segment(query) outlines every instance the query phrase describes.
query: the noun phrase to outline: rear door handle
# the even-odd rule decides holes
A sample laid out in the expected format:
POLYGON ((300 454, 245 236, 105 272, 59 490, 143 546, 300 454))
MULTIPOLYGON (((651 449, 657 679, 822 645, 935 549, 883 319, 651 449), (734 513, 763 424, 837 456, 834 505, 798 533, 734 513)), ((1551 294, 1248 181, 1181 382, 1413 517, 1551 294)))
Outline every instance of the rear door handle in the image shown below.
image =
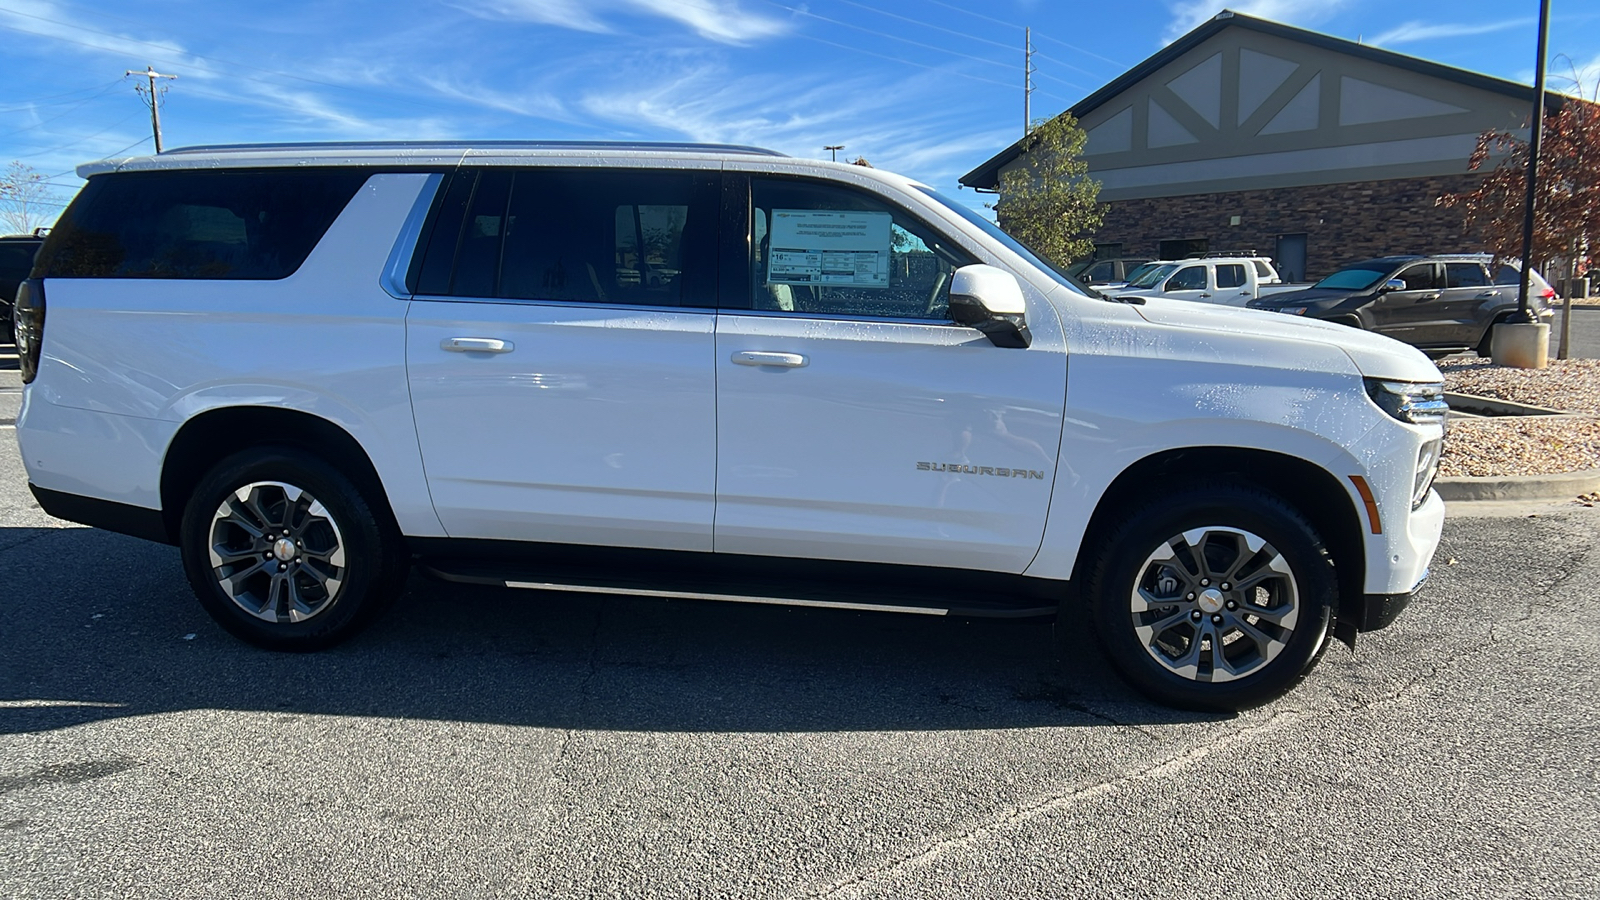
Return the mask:
POLYGON ((1499 296, 1500 292, 1496 290, 1494 291, 1487 291, 1476 295, 1476 299, 1491 299, 1499 296))
POLYGON ((441 343, 441 349, 454 352, 507 353, 514 350, 514 343, 499 339, 472 337, 454 337, 444 339, 441 343))
POLYGON ((736 364, 748 366, 766 366, 792 368, 807 366, 807 360, 805 356, 796 353, 757 351, 740 351, 733 354, 731 361, 736 364))

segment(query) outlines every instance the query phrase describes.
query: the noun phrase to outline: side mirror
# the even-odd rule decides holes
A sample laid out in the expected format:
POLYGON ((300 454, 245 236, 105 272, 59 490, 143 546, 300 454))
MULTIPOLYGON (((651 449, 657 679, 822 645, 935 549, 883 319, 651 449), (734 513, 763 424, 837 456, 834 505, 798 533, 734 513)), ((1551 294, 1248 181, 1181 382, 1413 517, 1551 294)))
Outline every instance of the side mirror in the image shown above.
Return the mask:
POLYGON ((1025 320, 1026 304, 1020 285, 1013 275, 997 267, 979 264, 961 267, 954 272, 949 297, 950 315, 959 324, 974 328, 984 333, 995 346, 1007 348, 1028 348, 1031 344, 1031 335, 1025 320))
POLYGON ((1403 291, 1407 290, 1407 283, 1401 279, 1396 278, 1387 280, 1378 292, 1383 293, 1394 291, 1403 291))

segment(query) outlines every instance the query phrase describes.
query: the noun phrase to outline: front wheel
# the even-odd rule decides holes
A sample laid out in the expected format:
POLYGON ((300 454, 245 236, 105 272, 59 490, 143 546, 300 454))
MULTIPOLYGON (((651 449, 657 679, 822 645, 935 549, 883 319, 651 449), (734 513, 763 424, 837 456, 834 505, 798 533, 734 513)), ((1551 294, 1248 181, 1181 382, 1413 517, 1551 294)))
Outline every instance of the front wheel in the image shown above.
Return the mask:
POLYGON ((1337 595, 1337 580, 1322 541, 1310 523, 1278 497, 1254 489, 1232 485, 1215 485, 1153 500, 1110 529, 1093 563, 1085 586, 1097 632, 1109 658, 1132 685, 1156 701, 1180 708, 1218 712, 1246 709, 1273 700, 1291 689, 1316 664, 1326 643, 1337 595))
POLYGON ((353 635, 387 605, 400 588, 408 568, 398 535, 347 477, 316 457, 292 448, 268 448, 240 453, 221 461, 204 476, 186 505, 180 532, 180 547, 187 576, 202 605, 225 630, 250 643, 271 649, 306 651, 323 648, 353 635))

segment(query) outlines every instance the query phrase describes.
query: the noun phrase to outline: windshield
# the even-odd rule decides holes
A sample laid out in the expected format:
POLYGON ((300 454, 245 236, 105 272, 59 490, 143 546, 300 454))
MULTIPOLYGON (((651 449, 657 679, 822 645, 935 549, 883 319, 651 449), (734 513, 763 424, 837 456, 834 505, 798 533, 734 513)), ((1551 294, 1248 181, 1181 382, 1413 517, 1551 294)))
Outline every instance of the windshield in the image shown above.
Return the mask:
POLYGON ((1161 265, 1160 263, 1153 262, 1142 264, 1127 274, 1126 283, 1130 284, 1161 265))
POLYGON ((1376 284, 1388 274, 1388 270, 1377 270, 1362 266, 1355 266, 1337 271, 1314 284, 1312 289, 1321 288, 1352 290, 1364 290, 1376 284))
POLYGON ((922 187, 924 193, 966 221, 976 226, 986 234, 1030 263, 1060 284, 1083 296, 1104 297, 1096 293, 1092 293, 1081 284, 1035 254, 1024 245, 970 208, 951 200, 928 188, 922 187))
POLYGON ((1128 287, 1133 288, 1151 288, 1162 282, 1178 268, 1176 264, 1166 264, 1157 266, 1145 272, 1135 280, 1130 280, 1128 287))

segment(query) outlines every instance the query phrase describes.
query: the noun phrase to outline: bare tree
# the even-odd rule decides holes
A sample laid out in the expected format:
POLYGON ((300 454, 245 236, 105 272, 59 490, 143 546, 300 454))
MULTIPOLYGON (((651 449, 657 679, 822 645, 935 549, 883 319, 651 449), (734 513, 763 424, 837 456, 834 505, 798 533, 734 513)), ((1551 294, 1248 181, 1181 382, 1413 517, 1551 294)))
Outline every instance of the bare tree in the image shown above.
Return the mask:
POLYGON ((14 161, 9 164, 0 180, 0 219, 10 231, 18 233, 31 232, 51 219, 51 213, 57 206, 54 193, 43 175, 21 161, 14 161))

